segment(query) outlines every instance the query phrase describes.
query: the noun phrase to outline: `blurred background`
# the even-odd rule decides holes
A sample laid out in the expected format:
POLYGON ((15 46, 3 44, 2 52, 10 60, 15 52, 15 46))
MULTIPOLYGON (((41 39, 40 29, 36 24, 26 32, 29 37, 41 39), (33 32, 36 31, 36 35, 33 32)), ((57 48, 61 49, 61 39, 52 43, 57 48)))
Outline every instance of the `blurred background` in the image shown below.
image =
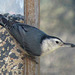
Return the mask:
POLYGON ((14 13, 18 14, 22 14, 23 16, 24 9, 23 11, 24 7, 23 9, 24 5, 24 0, 10 0, 12 1, 8 0, 0 0, 0 13, 5 13, 16 14, 14 13))
MULTIPOLYGON (((70 42, 75 43, 75 0, 39 0, 41 1, 40 6, 40 18, 41 16, 40 22, 40 26, 41 30, 42 30, 48 34, 51 35, 59 37, 64 41, 66 42, 70 42)), ((61 48, 52 53, 48 55, 41 58, 41 75, 75 75, 75 49, 69 48, 61 48)))
MULTIPOLYGON (((66 42, 70 42, 75 43, 75 0, 40 0, 40 29, 44 31, 46 33, 50 35, 59 37, 60 38, 64 41, 66 42)), ((57 50, 50 54, 43 57, 41 57, 41 75, 75 75, 75 49, 69 48, 61 48, 57 50)), ((23 0, 11 0, 13 2, 10 2, 10 0, 4 0, 0 0, 0 13, 6 12, 6 13, 8 12, 12 14, 14 14, 15 11, 16 15, 18 13, 23 15, 23 0), (12 8, 11 6, 13 6, 13 10, 12 8), (7 8, 8 7, 10 8, 7 8)))

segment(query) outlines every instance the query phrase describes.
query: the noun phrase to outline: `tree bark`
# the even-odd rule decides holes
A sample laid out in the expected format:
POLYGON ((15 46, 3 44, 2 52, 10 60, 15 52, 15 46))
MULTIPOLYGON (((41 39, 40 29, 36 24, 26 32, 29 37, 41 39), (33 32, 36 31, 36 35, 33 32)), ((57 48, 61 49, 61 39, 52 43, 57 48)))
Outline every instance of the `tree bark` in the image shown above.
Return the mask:
MULTIPOLYGON (((40 23, 39 25, 40 21, 40 0, 24 0, 24 10, 25 20, 25 24, 31 25, 35 27, 39 28, 40 23)), ((27 58, 24 60, 26 61, 25 64, 25 75, 40 75, 40 61, 39 60, 41 59, 38 59, 39 64, 37 64, 31 60, 27 58)))

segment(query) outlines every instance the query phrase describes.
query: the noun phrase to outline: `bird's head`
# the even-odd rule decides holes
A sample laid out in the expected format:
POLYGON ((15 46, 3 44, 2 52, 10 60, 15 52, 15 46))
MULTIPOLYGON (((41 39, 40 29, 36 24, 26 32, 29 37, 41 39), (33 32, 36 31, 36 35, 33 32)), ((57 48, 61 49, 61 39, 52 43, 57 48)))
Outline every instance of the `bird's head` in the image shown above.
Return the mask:
POLYGON ((44 39, 42 42, 41 49, 42 47, 42 55, 44 55, 52 52, 61 47, 73 47, 71 48, 75 47, 75 45, 71 43, 65 43, 60 39, 56 37, 52 37, 50 35, 49 37, 44 39))

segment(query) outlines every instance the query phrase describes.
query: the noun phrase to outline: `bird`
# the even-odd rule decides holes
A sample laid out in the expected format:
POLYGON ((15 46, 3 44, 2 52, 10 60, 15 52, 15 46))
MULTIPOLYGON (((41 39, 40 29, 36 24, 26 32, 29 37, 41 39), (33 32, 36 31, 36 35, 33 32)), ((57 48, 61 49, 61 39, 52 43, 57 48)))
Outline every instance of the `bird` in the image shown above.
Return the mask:
POLYGON ((23 23, 18 22, 12 19, 13 20, 7 19, 6 18, 6 17, 1 14, 0 15, 0 25, 4 27, 9 33, 10 35, 14 37, 14 38, 19 44, 22 49, 23 47, 24 52, 25 51, 30 55, 40 57, 48 54, 55 50, 56 50, 61 47, 70 47, 74 48, 75 46, 75 44, 70 43, 66 43, 64 42, 59 38, 55 36, 51 36, 49 35, 37 28, 23 23))

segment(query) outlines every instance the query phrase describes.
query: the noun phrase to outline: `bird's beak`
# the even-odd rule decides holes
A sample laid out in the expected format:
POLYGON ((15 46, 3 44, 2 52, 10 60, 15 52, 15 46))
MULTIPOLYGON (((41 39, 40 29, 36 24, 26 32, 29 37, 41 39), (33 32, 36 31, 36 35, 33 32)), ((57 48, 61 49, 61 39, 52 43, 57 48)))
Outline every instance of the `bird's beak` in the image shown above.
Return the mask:
POLYGON ((63 46, 66 47, 73 47, 71 48, 75 47, 75 44, 69 43, 63 43, 63 46))

